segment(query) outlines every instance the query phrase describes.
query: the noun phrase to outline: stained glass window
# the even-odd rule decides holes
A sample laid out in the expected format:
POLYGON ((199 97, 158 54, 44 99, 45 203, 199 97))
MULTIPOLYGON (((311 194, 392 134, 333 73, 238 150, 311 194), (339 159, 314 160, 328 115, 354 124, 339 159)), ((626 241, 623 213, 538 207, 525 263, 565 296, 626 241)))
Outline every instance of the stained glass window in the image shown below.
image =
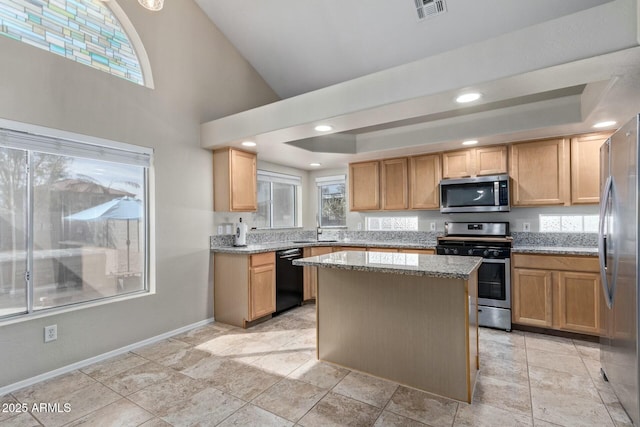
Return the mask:
POLYGON ((143 70, 131 40, 125 32, 120 22, 106 3, 99 0, 0 0, 0 35, 14 39, 65 57, 141 85, 145 85, 143 70))

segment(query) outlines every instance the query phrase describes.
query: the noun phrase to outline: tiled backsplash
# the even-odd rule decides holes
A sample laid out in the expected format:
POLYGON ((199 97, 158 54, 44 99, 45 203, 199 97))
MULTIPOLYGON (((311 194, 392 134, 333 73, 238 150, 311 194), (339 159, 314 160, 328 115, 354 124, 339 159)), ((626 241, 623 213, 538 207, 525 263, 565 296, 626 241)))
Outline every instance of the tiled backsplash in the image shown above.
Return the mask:
MULTIPOLYGON (((337 240, 344 243, 361 241, 372 242, 378 241, 412 243, 430 245, 435 245, 437 237, 443 234, 439 232, 411 231, 356 231, 323 229, 319 240, 337 240)), ((514 246, 542 246, 565 247, 597 247, 597 233, 550 233, 528 232, 511 232, 514 239, 514 246)), ((247 235, 247 244, 258 244, 272 242, 284 242, 296 240, 311 240, 316 239, 316 230, 289 230, 281 231, 251 230, 247 235)), ((211 238, 211 246, 233 246, 233 235, 215 235, 211 238)))
POLYGON ((597 233, 551 233, 529 232, 511 232, 515 246, 544 246, 567 247, 597 247, 597 233))

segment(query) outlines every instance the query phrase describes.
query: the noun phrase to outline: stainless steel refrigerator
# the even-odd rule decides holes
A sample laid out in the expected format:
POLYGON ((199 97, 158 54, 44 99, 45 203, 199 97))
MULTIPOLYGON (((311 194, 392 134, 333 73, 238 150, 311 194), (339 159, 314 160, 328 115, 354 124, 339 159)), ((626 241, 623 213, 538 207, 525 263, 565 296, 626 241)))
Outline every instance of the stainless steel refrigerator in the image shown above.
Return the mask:
POLYGON ((635 425, 640 425, 639 365, 638 286, 638 246, 639 242, 638 229, 638 180, 639 152, 638 130, 640 115, 636 117, 613 134, 602 147, 600 152, 602 193, 600 205, 599 253, 603 292, 607 307, 603 310, 605 318, 605 332, 600 340, 600 353, 602 372, 613 388, 618 398, 635 425))

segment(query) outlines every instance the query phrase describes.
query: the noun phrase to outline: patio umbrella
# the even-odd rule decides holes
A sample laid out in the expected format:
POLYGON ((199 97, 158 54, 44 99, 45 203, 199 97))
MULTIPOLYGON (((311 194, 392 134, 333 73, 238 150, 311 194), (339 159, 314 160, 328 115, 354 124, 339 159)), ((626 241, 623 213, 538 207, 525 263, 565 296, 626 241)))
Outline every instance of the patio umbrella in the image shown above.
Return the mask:
POLYGON ((124 196, 126 197, 117 198, 101 204, 65 217, 70 220, 91 221, 96 221, 114 219, 123 220, 127 221, 127 269, 129 272, 130 266, 130 258, 129 260, 130 251, 129 221, 132 219, 139 220, 143 215, 142 201, 132 197, 124 196))

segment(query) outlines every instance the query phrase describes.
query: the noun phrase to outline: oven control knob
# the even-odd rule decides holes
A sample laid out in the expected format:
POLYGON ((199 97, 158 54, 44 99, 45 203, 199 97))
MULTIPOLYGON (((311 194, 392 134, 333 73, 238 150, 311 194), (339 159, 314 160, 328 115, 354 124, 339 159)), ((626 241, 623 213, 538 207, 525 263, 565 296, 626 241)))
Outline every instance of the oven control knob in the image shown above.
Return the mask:
POLYGON ((469 249, 467 252, 469 256, 470 254, 470 256, 473 255, 473 249, 469 249))
POLYGON ((499 251, 495 250, 497 251, 493 251, 492 255, 495 257, 499 256, 499 251))
POLYGON ((454 255, 458 255, 459 252, 458 249, 452 249, 452 251, 454 255))
POLYGON ((484 250, 483 252, 483 256, 485 257, 489 255, 489 251, 488 250, 484 250))
POLYGON ((447 255, 449 254, 449 250, 448 248, 444 248, 444 254, 447 255))

